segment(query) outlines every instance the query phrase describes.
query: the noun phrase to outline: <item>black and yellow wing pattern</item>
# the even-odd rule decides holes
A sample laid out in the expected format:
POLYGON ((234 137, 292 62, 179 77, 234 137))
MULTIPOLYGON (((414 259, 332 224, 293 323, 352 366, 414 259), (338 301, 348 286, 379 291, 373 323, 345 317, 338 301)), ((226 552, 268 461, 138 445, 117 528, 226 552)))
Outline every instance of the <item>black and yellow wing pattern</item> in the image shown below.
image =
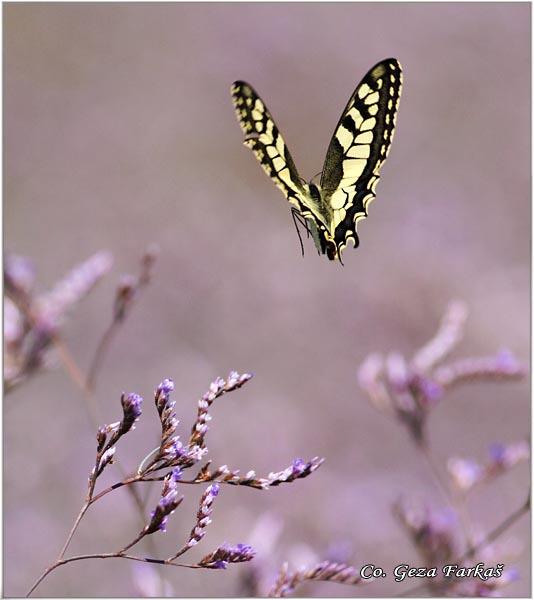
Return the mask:
POLYGON ((350 241, 356 248, 359 242, 356 228, 359 220, 366 217, 369 204, 374 198, 381 167, 387 156, 393 136, 402 84, 402 69, 397 59, 387 59, 377 64, 367 73, 354 92, 342 114, 328 148, 319 184, 305 183, 299 175, 288 149, 265 104, 249 84, 239 81, 232 85, 232 95, 238 119, 245 136, 244 144, 251 148, 265 171, 309 226, 319 251, 332 260, 341 259, 341 253, 350 241))

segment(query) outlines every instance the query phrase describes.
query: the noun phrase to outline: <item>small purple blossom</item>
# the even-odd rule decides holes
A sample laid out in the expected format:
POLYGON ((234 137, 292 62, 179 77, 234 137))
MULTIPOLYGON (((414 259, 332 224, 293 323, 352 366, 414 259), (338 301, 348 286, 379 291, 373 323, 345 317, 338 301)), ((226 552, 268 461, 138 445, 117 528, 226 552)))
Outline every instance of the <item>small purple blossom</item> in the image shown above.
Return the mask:
POLYGON ((195 423, 192 428, 188 444, 189 449, 195 446, 205 448, 205 437, 209 428, 207 424, 211 419, 209 410, 214 401, 226 393, 233 391, 241 387, 253 377, 248 373, 240 374, 235 371, 231 371, 226 380, 218 376, 210 385, 208 390, 200 399, 198 403, 197 417, 195 423))
POLYGON ((407 365, 403 356, 397 353, 392 353, 387 357, 386 366, 389 383, 394 392, 402 393, 408 390, 410 375, 407 365))
POLYGON ((439 564, 451 560, 457 553, 456 527, 457 523, 457 515, 452 509, 432 509, 428 506, 407 503, 400 499, 393 505, 393 513, 403 526, 427 564, 439 564))
POLYGON ((446 464, 455 485, 458 489, 464 492, 469 490, 483 478, 484 474, 483 468, 474 460, 451 457, 446 464))
POLYGON ((528 459, 530 455, 530 447, 528 441, 522 440, 517 442, 508 444, 495 443, 491 445, 489 451, 490 459, 490 463, 487 468, 493 472, 500 472, 511 468, 528 459))
POLYGON ((119 426, 118 435, 123 435, 132 429, 132 428, 142 413, 142 406, 143 398, 139 395, 135 393, 131 393, 126 396, 122 395, 121 401, 123 412, 123 418, 119 426))
POLYGON ((164 453, 165 457, 171 462, 181 457, 186 454, 186 450, 183 446, 182 442, 180 441, 179 436, 174 436, 170 441, 164 449, 164 453))
POLYGON ((235 546, 224 543, 213 552, 203 557, 198 564, 206 568, 215 569, 226 569, 227 564, 234 563, 247 562, 253 559, 256 553, 251 545, 240 543, 235 546))
POLYGON ((66 276, 55 285, 53 289, 37 298, 37 308, 40 315, 49 321, 57 324, 64 315, 68 309, 85 297, 91 290, 110 269, 113 261, 111 254, 105 251, 100 251, 72 269, 66 276))
POLYGON ((312 458, 309 462, 305 462, 301 459, 295 459, 291 465, 284 470, 279 472, 272 472, 265 478, 261 478, 255 481, 256 487, 260 487, 262 489, 267 489, 271 487, 277 486, 283 483, 290 483, 297 479, 302 478, 307 476, 317 469, 323 463, 324 459, 317 457, 312 458))
POLYGON ((171 474, 171 478, 176 482, 180 481, 183 475, 182 469, 180 467, 176 467, 172 469, 171 474))
POLYGON ((352 585, 359 585, 373 580, 363 580, 360 574, 360 569, 355 568, 345 564, 328 561, 324 561, 308 568, 304 567, 290 573, 288 563, 285 563, 279 573, 275 583, 269 592, 267 596, 277 598, 286 596, 294 591, 297 586, 307 581, 328 581, 352 585))
POLYGON ((487 482, 499 475, 514 467, 518 464, 528 459, 530 455, 530 448, 527 441, 523 440, 517 442, 508 444, 494 443, 489 447, 489 461, 484 464, 479 464, 476 460, 451 457, 448 462, 447 466, 456 487, 462 491, 467 493, 473 486, 483 482, 487 482))
POLYGON ((443 387, 433 380, 427 377, 416 377, 416 385, 418 390, 421 394, 424 400, 427 405, 434 405, 442 398, 443 394, 443 387))
POLYGON ((498 353, 495 361, 497 369, 503 372, 503 374, 517 374, 518 371, 522 371, 524 369, 522 365, 513 354, 512 352, 506 349, 501 349, 498 353))
POLYGON ((159 531, 165 532, 168 520, 168 518, 182 501, 184 496, 179 497, 175 485, 172 480, 166 478, 163 489, 166 493, 162 496, 155 509, 151 514, 151 521, 144 530, 144 534, 150 534, 159 531))
POLYGON ((7 288, 11 287, 20 291, 26 294, 30 293, 34 285, 36 273, 33 263, 25 257, 17 255, 7 255, 5 259, 4 270, 4 282, 7 288))
POLYGON ((113 446, 105 450, 100 458, 98 464, 93 471, 93 474, 95 479, 101 474, 105 467, 112 463, 114 455, 117 449, 113 446))
POLYGON ((213 509, 213 504, 214 498, 219 494, 219 486, 217 483, 213 483, 206 488, 200 500, 199 507, 196 516, 196 521, 195 525, 191 531, 187 543, 172 557, 168 560, 173 560, 180 556, 192 547, 198 544, 206 534, 206 529, 211 522, 211 516, 213 509))
POLYGON ((299 475, 305 471, 306 467, 306 463, 303 459, 299 458, 298 458, 293 461, 292 466, 293 473, 295 476, 299 475))
MULTIPOLYGON (((162 512, 168 510, 172 503, 176 494, 173 493, 161 499, 158 505, 162 512)), ((166 532, 166 528, 168 520, 168 514, 160 519, 158 524, 157 529, 163 532, 166 532)), ((158 510, 153 511, 151 517, 153 519, 157 518, 158 510)))
POLYGON ((170 378, 165 378, 159 385, 157 389, 161 392, 168 395, 169 394, 174 391, 175 388, 173 380, 169 379, 170 378))
POLYGON ((363 362, 358 372, 359 385, 366 391, 372 402, 380 411, 391 414, 407 427, 414 442, 420 446, 426 446, 426 425, 429 414, 442 398, 443 393, 454 386, 479 380, 509 380, 525 376, 526 368, 511 352, 504 350, 492 356, 466 358, 446 364, 441 364, 462 338, 468 311, 463 303, 453 302, 448 307, 436 335, 409 360, 395 351, 384 357, 378 354, 372 354, 363 362))

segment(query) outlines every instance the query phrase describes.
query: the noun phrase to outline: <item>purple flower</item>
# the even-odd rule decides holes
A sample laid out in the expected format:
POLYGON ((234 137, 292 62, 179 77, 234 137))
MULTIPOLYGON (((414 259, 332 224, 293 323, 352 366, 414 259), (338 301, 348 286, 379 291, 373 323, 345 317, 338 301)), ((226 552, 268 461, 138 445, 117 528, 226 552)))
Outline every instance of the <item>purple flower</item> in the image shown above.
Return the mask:
POLYGON ((498 370, 504 373, 509 373, 514 374, 517 372, 522 370, 522 366, 513 354, 508 349, 503 349, 497 354, 496 361, 496 365, 498 370))
POLYGON ((410 375, 404 358, 399 353, 390 353, 386 360, 386 368, 388 380, 392 390, 397 393, 402 393, 408 390, 410 375))
POLYGON ((168 510, 168 509, 174 502, 176 498, 176 491, 175 489, 171 489, 171 491, 160 499, 158 506, 162 508, 164 510, 168 510))
POLYGON ((490 458, 490 463, 489 468, 495 470, 509 469, 521 462, 527 459, 530 455, 530 450, 528 442, 524 440, 515 443, 507 444, 495 443, 491 445, 489 450, 490 458))
POLYGON ((453 479, 455 485, 464 492, 469 490, 483 478, 484 474, 482 467, 474 460, 452 457, 448 460, 447 467, 453 479))
POLYGON ((140 416, 142 412, 141 406, 143 401, 142 397, 135 393, 131 393, 126 396, 122 395, 121 402, 123 409, 123 418, 119 425, 118 434, 123 435, 129 431, 140 416))
POLYGON ((171 379, 167 378, 166 377, 159 385, 157 389, 161 392, 168 395, 169 394, 174 391, 175 388, 174 383, 171 379))
POLYGON ((146 534, 152 533, 156 531, 161 531, 165 532, 169 516, 183 500, 183 497, 179 498, 176 489, 171 489, 166 495, 161 498, 155 510, 151 514, 151 520, 145 531, 146 534))
POLYGON ((35 269, 30 260, 24 257, 16 255, 9 255, 5 258, 4 273, 6 287, 11 287, 15 289, 20 290, 24 293, 29 293, 33 286, 35 279, 35 269))
POLYGON ((165 532, 168 518, 183 500, 183 496, 178 496, 175 474, 174 469, 169 475, 165 477, 162 490, 162 495, 155 509, 151 514, 151 522, 145 527, 144 534, 150 534, 159 531, 165 532))
POLYGON ((255 551, 250 545, 240 543, 235 546, 224 543, 213 552, 203 557, 198 564, 206 568, 217 569, 225 569, 228 564, 231 563, 247 562, 253 559, 255 555, 255 551))
POLYGON ((130 393, 123 402, 123 408, 128 411, 137 418, 141 415, 142 410, 141 409, 141 405, 144 399, 139 395, 135 393, 130 393))
POLYGON ((292 474, 296 476, 297 475, 301 474, 305 470, 307 465, 305 461, 300 458, 298 458, 293 461, 292 466, 292 474))
POLYGON ((441 398, 443 394, 443 389, 441 385, 431 379, 424 377, 418 377, 417 383, 419 390, 423 396, 426 402, 431 405, 436 404, 441 398))
POLYGON ((163 451, 166 459, 172 461, 182 456, 186 453, 186 449, 183 447, 182 443, 179 439, 179 436, 174 436, 176 437, 171 438, 167 444, 165 444, 163 451))
POLYGON ((180 467, 176 467, 172 469, 171 474, 171 478, 172 478, 174 482, 176 482, 180 481, 183 475, 183 473, 180 467))
MULTIPOLYGON (((162 518, 161 519, 156 527, 156 530, 162 531, 164 533, 166 532, 166 528, 168 521, 168 516, 166 516, 162 518)), ((155 514, 155 512, 152 513, 152 518, 154 518, 155 514)))

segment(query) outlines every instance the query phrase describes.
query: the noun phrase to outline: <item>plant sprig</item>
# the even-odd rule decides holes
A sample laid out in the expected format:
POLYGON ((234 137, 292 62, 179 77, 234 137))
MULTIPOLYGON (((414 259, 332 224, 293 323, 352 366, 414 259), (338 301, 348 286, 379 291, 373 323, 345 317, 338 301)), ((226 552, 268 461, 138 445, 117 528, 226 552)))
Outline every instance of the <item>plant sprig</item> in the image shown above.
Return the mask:
POLYGON ((161 423, 161 434, 160 445, 141 462, 136 473, 129 476, 97 493, 96 488, 97 481, 107 467, 113 463, 118 443, 124 435, 135 429, 135 423, 141 418, 143 399, 137 393, 122 394, 121 399, 123 414, 121 420, 98 428, 95 463, 89 476, 86 499, 58 557, 43 573, 28 592, 28 597, 48 575, 60 566, 76 561, 97 558, 123 558, 129 560, 198 569, 225 569, 228 565, 251 561, 255 554, 254 548, 246 544, 231 545, 224 543, 198 561, 189 563, 178 562, 179 558, 202 541, 211 522, 214 502, 220 491, 220 484, 238 485, 263 490, 306 477, 316 470, 324 461, 317 457, 307 462, 297 458, 287 469, 258 478, 253 470, 242 476, 225 466, 210 472, 208 462, 190 479, 184 479, 184 472, 199 464, 208 452, 205 439, 211 417, 209 411, 214 401, 225 394, 239 389, 251 379, 251 374, 242 374, 232 371, 226 379, 217 378, 198 402, 198 411, 188 442, 183 445, 177 432, 179 423, 175 413, 175 402, 170 398, 175 386, 171 379, 164 379, 155 391, 154 401, 161 423), (125 486, 130 486, 142 482, 162 482, 161 496, 146 525, 125 545, 114 552, 87 554, 65 557, 69 545, 88 508, 109 493, 125 486), (202 484, 209 483, 201 496, 195 522, 186 542, 171 555, 165 558, 130 555, 129 551, 147 536, 166 530, 169 518, 182 503, 183 497, 178 491, 181 484, 202 484))

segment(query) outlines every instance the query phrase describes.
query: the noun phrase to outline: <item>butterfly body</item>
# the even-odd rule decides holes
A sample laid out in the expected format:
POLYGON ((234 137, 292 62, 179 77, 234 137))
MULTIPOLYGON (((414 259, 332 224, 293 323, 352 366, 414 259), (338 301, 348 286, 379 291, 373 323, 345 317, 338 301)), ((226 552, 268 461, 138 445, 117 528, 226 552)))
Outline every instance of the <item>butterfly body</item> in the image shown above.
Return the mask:
POLYGON ((250 85, 239 80, 232 85, 232 95, 238 120, 245 135, 244 144, 252 150, 263 168, 305 222, 319 252, 327 255, 330 260, 341 260, 341 253, 350 240, 354 247, 358 247, 357 222, 367 216, 367 207, 374 197, 381 166, 387 156, 393 135, 402 82, 401 65, 394 59, 387 59, 374 66, 362 80, 351 97, 342 115, 329 145, 319 183, 305 183, 299 175, 288 149, 265 104, 250 85))

